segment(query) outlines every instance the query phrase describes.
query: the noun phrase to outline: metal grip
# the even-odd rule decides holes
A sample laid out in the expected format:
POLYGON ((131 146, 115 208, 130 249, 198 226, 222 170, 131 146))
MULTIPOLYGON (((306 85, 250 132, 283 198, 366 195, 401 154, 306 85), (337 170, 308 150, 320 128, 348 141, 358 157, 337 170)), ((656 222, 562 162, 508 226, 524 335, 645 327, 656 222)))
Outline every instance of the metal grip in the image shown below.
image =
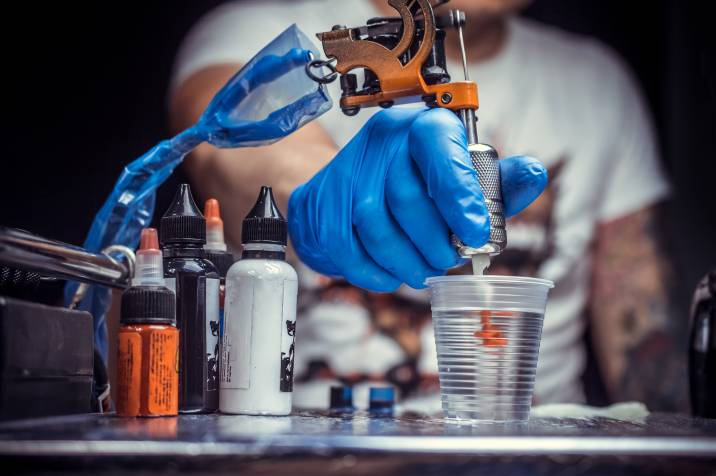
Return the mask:
POLYGON ((507 240, 505 226, 504 210, 501 187, 501 180, 499 166, 499 159, 497 151, 489 145, 483 144, 477 144, 469 147, 472 162, 477 172, 478 179, 483 192, 486 204, 490 217, 490 237, 489 242, 497 247, 500 252, 506 245, 507 240))
POLYGON ((460 240, 454 237, 455 244, 461 256, 468 257, 477 254, 486 254, 495 255, 500 253, 505 248, 507 241, 499 165, 499 157, 497 151, 489 145, 483 144, 470 144, 468 148, 473 166, 476 170, 478 179, 483 193, 490 220, 490 234, 488 243, 479 248, 472 248, 463 244, 460 240))

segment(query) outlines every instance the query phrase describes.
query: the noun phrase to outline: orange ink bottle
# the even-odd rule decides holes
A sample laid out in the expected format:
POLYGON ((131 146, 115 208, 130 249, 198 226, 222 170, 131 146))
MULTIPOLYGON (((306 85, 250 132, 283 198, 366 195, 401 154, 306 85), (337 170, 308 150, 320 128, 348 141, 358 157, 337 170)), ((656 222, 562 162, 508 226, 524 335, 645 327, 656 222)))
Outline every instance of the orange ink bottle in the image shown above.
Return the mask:
POLYGON ((121 326, 118 337, 118 377, 116 401, 116 415, 126 417, 148 417, 178 415, 179 377, 179 331, 176 326, 175 310, 176 306, 175 294, 164 285, 162 257, 156 229, 148 228, 142 231, 140 248, 137 252, 135 272, 131 287, 123 293, 121 305, 121 326))

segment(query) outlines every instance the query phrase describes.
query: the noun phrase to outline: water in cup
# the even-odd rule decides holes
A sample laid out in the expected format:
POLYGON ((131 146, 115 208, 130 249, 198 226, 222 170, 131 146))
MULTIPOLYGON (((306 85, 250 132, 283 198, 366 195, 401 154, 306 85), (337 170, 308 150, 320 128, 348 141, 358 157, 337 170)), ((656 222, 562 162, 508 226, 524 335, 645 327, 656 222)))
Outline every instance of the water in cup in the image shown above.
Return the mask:
POLYGON ((434 328, 438 358, 441 394, 444 416, 449 419, 469 422, 494 421, 524 421, 528 419, 533 392, 544 312, 548 291, 552 286, 551 281, 529 278, 490 276, 449 276, 429 279, 434 328))

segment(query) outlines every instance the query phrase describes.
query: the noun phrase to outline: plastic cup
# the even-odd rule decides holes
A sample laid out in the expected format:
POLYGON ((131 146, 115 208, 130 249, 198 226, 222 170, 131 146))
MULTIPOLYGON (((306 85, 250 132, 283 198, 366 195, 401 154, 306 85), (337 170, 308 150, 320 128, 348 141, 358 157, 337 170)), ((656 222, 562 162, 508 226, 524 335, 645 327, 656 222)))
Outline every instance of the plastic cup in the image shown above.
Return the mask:
POLYGON ((529 419, 544 314, 549 289, 553 287, 552 281, 526 277, 461 275, 429 278, 426 282, 431 287, 431 305, 439 371, 441 397, 444 417, 449 420, 472 422, 523 422, 529 419))

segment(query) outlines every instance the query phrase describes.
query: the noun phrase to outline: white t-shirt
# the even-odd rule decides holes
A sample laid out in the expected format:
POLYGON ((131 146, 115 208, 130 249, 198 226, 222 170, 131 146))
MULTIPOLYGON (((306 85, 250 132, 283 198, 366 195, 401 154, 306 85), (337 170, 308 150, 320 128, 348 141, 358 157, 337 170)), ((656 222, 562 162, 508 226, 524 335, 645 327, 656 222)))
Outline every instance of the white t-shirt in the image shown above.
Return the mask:
MULTIPOLYGON (((545 318, 535 392, 538 403, 583 401, 581 378, 585 363, 583 338, 590 269, 589 255, 597 225, 639 210, 664 198, 670 190, 659 165, 653 129, 639 91, 626 69, 612 53, 598 42, 519 18, 511 18, 508 23, 507 41, 500 53, 492 59, 469 65, 471 78, 478 83, 480 102, 478 129, 480 140, 492 144, 503 157, 518 154, 532 155, 541 159, 550 172, 550 185, 538 201, 508 223, 508 248, 490 270, 496 274, 534 275, 555 281, 545 318)), ((180 50, 173 80, 174 86, 204 67, 224 63, 244 63, 290 24, 295 23, 310 37, 337 24, 360 26, 369 18, 381 15, 370 1, 362 0, 264 1, 228 3, 211 12, 195 26, 180 50)), ((332 318, 324 305, 316 303, 317 311, 307 310, 297 329, 296 376, 315 359, 315 353, 326 352, 325 361, 334 361, 332 375, 337 379, 357 372, 372 376, 377 369, 361 369, 366 359, 355 359, 355 355, 387 356, 384 370, 400 362, 401 346, 387 342, 381 324, 371 327, 364 313, 336 309, 332 318), (327 336, 326 328, 342 329, 356 327, 343 338, 327 336)), ((366 109, 349 119, 336 106, 318 120, 340 148, 361 128, 372 112, 366 109)), ((417 360, 420 372, 435 373, 435 358, 429 335, 420 331, 419 340, 423 343, 417 360)), ((462 69, 457 63, 448 66, 455 79, 461 79, 462 69)), ((334 101, 341 97, 337 80, 330 87, 334 101)))

